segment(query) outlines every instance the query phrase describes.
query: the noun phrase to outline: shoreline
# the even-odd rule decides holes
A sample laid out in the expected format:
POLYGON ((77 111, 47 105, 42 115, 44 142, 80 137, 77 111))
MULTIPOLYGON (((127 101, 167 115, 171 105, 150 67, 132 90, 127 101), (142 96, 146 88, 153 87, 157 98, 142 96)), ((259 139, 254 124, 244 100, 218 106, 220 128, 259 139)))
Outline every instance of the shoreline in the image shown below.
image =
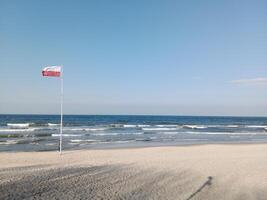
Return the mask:
MULTIPOLYGON (((206 142, 200 143, 202 142, 194 143, 189 143, 191 142, 185 143, 164 143, 160 142, 158 143, 154 142, 149 144, 147 143, 139 144, 135 143, 132 145, 128 145, 131 144, 130 142, 118 144, 115 143, 111 144, 101 144, 93 145, 90 147, 76 147, 64 149, 64 144, 63 147, 63 152, 74 151, 81 151, 86 150, 84 151, 91 150, 114 150, 119 149, 117 150, 130 149, 140 149, 147 148, 168 147, 187 147, 196 146, 217 145, 256 145, 267 144, 267 141, 263 141, 262 140, 258 141, 232 141, 222 142, 209 142, 211 143, 206 142)), ((27 153, 36 152, 57 152, 57 150, 53 149, 45 149, 41 150, 36 150, 38 151, 30 150, 21 151, 23 150, 14 150, 0 151, 0 155, 2 153, 12 153, 29 152, 27 153)))

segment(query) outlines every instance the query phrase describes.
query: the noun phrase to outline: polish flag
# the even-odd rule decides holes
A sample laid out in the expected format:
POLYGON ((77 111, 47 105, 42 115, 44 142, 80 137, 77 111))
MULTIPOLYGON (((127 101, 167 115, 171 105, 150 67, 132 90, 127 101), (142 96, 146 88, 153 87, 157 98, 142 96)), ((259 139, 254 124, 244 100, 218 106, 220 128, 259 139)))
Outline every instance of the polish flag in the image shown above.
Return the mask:
POLYGON ((45 67, 42 71, 42 75, 45 76, 60 77, 61 73, 61 66, 47 66, 49 67, 45 67))

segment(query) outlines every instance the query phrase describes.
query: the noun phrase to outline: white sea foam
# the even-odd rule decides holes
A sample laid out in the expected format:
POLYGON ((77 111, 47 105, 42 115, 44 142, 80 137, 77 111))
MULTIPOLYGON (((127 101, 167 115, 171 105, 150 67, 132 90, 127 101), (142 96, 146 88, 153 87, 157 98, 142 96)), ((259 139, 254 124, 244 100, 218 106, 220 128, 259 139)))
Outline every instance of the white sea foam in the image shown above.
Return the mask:
POLYGON ((90 128, 82 127, 78 128, 70 127, 64 127, 63 130, 66 131, 103 131, 108 129, 110 128, 90 128))
POLYGON ((249 125, 245 127, 250 128, 262 128, 266 129, 267 127, 266 125, 249 125))
POLYGON ((102 136, 113 135, 118 135, 122 133, 90 133, 90 135, 98 136, 102 136))
POLYGON ((6 125, 10 128, 18 129, 27 128, 30 126, 30 123, 9 123, 6 125))
POLYGON ((17 144, 17 140, 8 140, 4 142, 1 142, 0 144, 3 145, 8 145, 17 144))
POLYGON ((108 130, 108 128, 87 128, 84 130, 89 131, 101 131, 108 130))
POLYGON ((64 126, 63 131, 84 131, 87 129, 83 128, 73 128, 65 127, 64 126))
POLYGON ((114 135, 140 135, 144 133, 142 132, 128 132, 130 133, 126 132, 120 132, 122 133, 113 132, 115 133, 109 132, 105 132, 107 133, 93 133, 89 135, 99 136, 114 135))
POLYGON ((100 140, 88 140, 90 139, 86 140, 74 139, 76 140, 69 140, 74 143, 87 142, 97 142, 100 140))
POLYGON ((143 131, 166 131, 177 130, 177 128, 142 128, 143 131))
POLYGON ((1 133, 6 132, 29 132, 37 130, 35 128, 21 129, 11 129, 3 128, 5 129, 0 129, 0 132, 3 132, 1 133))
POLYGON ((242 127, 249 128, 267 128, 267 125, 243 125, 245 126, 239 125, 209 125, 206 127, 211 128, 209 127, 217 128, 215 127, 222 128, 226 128, 224 127, 229 128, 237 128, 241 127, 242 129, 242 127))
POLYGON ((151 126, 152 125, 148 125, 140 124, 141 125, 137 125, 137 127, 142 128, 146 128, 151 126))
POLYGON ((91 144, 118 144, 129 143, 133 141, 125 140, 127 141, 104 141, 94 142, 91 144))
POLYGON ((237 128, 240 126, 238 125, 208 125, 204 127, 208 128, 237 128))
POLYGON ((53 126, 51 127, 60 126, 60 124, 48 123, 48 126, 53 126))
MULTIPOLYGON (((206 125, 203 127, 208 128, 238 128, 241 126, 237 125, 206 125)), ((183 125, 186 126, 188 125, 183 125)))
POLYGON ((46 146, 52 146, 59 145, 57 143, 45 143, 46 146))
POLYGON ((209 139, 199 139, 195 138, 197 139, 190 138, 186 138, 184 139, 180 139, 178 140, 187 141, 207 141, 209 139))
POLYGON ((140 135, 145 134, 142 132, 135 132, 131 133, 127 133, 127 134, 140 135))
MULTIPOLYGON (((80 137, 83 135, 77 134, 62 134, 63 137, 80 137)), ((52 134, 53 137, 58 137, 61 135, 59 134, 52 134)))
POLYGON ((201 134, 206 135, 204 134, 209 135, 256 135, 267 134, 267 133, 263 132, 187 132, 185 133, 192 134, 201 134))
POLYGON ((69 140, 73 143, 79 143, 83 141, 84 140, 80 140, 76 139, 77 140, 69 140))
POLYGON ((240 126, 238 125, 226 125, 226 127, 231 128, 238 128, 240 126))
POLYGON ((123 125, 124 128, 136 128, 138 126, 136 125, 130 125, 126 124, 128 125, 123 125))
POLYGON ((156 127, 165 128, 169 128, 167 127, 172 128, 173 127, 174 129, 174 127, 178 128, 178 125, 156 125, 156 127))
POLYGON ((183 128, 194 129, 202 129, 209 128, 206 126, 201 125, 203 126, 200 125, 183 125, 183 128))

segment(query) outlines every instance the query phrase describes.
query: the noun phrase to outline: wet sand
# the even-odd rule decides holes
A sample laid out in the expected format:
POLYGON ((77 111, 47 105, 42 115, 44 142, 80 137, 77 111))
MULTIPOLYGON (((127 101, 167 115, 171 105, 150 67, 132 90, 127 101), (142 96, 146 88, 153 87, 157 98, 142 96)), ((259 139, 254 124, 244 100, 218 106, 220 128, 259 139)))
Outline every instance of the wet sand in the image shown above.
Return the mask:
POLYGON ((247 144, 245 145, 209 145, 174 147, 163 147, 120 149, 66 151, 61 156, 56 152, 34 152, 0 153, 0 199, 179 199, 183 200, 198 199, 212 200, 217 199, 238 199, 242 200, 251 199, 266 199, 267 195, 267 144, 247 144))

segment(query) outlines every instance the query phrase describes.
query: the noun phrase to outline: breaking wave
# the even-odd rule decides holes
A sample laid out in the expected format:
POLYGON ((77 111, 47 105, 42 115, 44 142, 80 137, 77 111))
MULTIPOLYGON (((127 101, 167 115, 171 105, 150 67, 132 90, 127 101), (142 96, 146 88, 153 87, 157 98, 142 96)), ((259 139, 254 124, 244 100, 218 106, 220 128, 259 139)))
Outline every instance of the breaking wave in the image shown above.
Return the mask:
POLYGON ((31 123, 7 123, 7 125, 9 128, 18 129, 29 128, 30 124, 31 123))
POLYGON ((188 134, 196 134, 211 135, 266 135, 267 133, 263 132, 195 132, 191 131, 193 132, 185 132, 188 134))
POLYGON ((108 128, 87 128, 79 127, 81 128, 67 127, 63 127, 63 130, 66 131, 104 131, 110 129, 108 128))
POLYGON ((48 123, 48 126, 55 127, 61 126, 59 125, 61 124, 48 123))
POLYGON ((136 128, 138 126, 136 125, 123 125, 124 128, 136 128))
POLYGON ((6 132, 29 132, 37 130, 34 128, 29 128, 25 129, 27 128, 23 129, 25 128, 19 129, 13 129, 3 128, 5 129, 0 129, 0 132, 3 132, 1 133, 6 132))
POLYGON ((142 128, 146 128, 151 126, 151 125, 139 124, 141 125, 137 125, 137 127, 142 128))
POLYGON ((266 125, 248 125, 245 127, 250 128, 261 128, 266 129, 267 127, 266 125))
POLYGON ((119 133, 115 132, 114 133, 110 132, 106 132, 102 133, 92 133, 89 135, 100 136, 105 136, 112 135, 110 136, 115 135, 141 135, 145 133, 141 132, 133 132, 129 133, 123 132, 119 133))
POLYGON ((200 125, 184 125, 181 127, 189 129, 204 129, 208 128, 208 126, 200 125))
POLYGON ((177 130, 177 128, 142 128, 143 131, 166 131, 177 130))
POLYGON ((167 127, 172 128, 176 128, 180 126, 177 125, 156 125, 156 127, 165 128, 169 128, 167 127))
MULTIPOLYGON (((63 137, 80 137, 84 135, 78 134, 62 134, 63 137)), ((61 135, 59 134, 52 134, 53 137, 58 137, 61 135)))

